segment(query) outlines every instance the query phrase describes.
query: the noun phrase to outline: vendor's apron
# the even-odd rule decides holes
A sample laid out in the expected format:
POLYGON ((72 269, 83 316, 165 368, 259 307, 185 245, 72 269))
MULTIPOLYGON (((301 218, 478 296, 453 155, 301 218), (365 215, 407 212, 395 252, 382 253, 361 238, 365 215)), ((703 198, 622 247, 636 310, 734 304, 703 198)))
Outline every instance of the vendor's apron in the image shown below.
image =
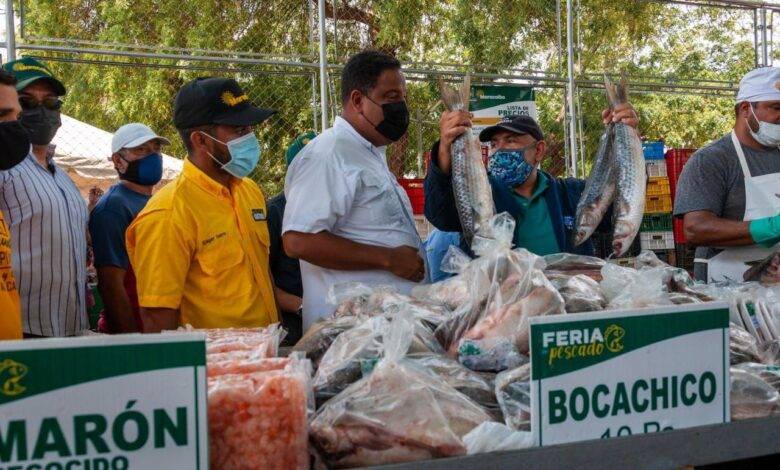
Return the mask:
MULTIPOLYGON (((742 169, 745 182, 745 212, 743 220, 747 221, 774 216, 780 213, 780 172, 756 177, 751 176, 742 147, 734 131, 733 130, 731 136, 742 169)), ((756 245, 727 248, 707 261, 708 267, 708 282, 731 281, 742 282, 744 273, 751 267, 747 263, 764 259, 779 248, 780 244, 770 248, 766 248, 756 245)))

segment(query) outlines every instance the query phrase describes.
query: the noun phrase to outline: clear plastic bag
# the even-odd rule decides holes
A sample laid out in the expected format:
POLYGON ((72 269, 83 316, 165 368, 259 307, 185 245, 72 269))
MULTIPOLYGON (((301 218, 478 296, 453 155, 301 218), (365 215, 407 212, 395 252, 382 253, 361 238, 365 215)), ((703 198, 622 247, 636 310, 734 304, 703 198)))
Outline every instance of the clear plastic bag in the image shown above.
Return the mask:
POLYGON ((764 417, 780 412, 780 392, 752 370, 736 366, 730 369, 730 406, 732 419, 737 420, 764 417))
POLYGON ((729 339, 730 361, 731 365, 749 362, 761 362, 761 357, 756 338, 743 328, 732 322, 731 321, 729 329, 729 339))
POLYGON ((492 452, 512 450, 519 450, 532 447, 534 446, 533 436, 531 432, 523 431, 514 431, 502 423, 490 422, 486 422, 475 428, 463 438, 465 444, 469 455, 492 452))
POLYGON ((567 276, 582 275, 588 276, 596 281, 600 281, 602 277, 601 270, 606 263, 605 261, 599 258, 581 255, 566 253, 558 253, 544 256, 544 261, 546 265, 544 271, 546 275, 565 275, 567 276))
POLYGON ((762 344, 759 352, 760 362, 764 364, 775 366, 780 366, 780 340, 775 340, 762 344))
POLYGON ((210 467, 224 470, 243 469, 309 469, 308 422, 311 365, 308 360, 298 356, 287 358, 266 359, 249 365, 236 362, 234 368, 224 367, 218 375, 214 370, 209 372, 208 385, 208 410, 210 467))
POLYGON ((340 334, 356 326, 366 319, 354 316, 341 316, 336 318, 325 318, 321 319, 311 326, 303 336, 292 349, 294 351, 303 352, 317 366, 325 353, 340 334))
POLYGON ((599 311, 605 309, 607 305, 606 299, 599 285, 592 277, 581 274, 577 274, 572 276, 557 274, 546 274, 548 278, 564 299, 566 313, 573 313, 599 311))
POLYGON ((488 309, 472 327, 464 333, 458 344, 458 353, 459 361, 473 370, 500 371, 519 366, 524 362, 529 351, 529 321, 532 317, 564 313, 564 302, 559 293, 540 270, 532 268, 519 283, 520 288, 509 297, 510 301, 504 302, 499 298, 489 304, 488 309))
POLYGON ((351 385, 341 393, 324 404, 310 425, 312 442, 329 465, 337 468, 388 464, 462 455, 467 451, 461 438, 481 423, 491 420, 484 409, 433 374, 422 369, 411 360, 403 359, 411 347, 415 321, 412 316, 402 314, 394 317, 383 344, 384 355, 371 374, 351 385))
POLYGON ((469 300, 449 318, 436 329, 437 338, 453 357, 457 354, 460 339, 487 314, 519 300, 528 295, 534 287, 531 272, 540 272, 544 267, 543 259, 523 249, 511 250, 511 243, 514 232, 514 221, 506 212, 494 217, 483 233, 492 236, 475 237, 473 247, 474 251, 481 256, 465 267, 461 275, 469 280, 469 300))
MULTIPOLYGON (((384 337, 390 324, 389 320, 383 316, 370 318, 338 336, 320 360, 313 382, 315 394, 319 404, 339 393, 363 376, 364 371, 370 371, 382 355, 384 337)), ((418 319, 408 312, 407 317, 412 318, 411 322, 410 353, 440 353, 444 352, 429 329, 418 319)))
POLYGON ((531 417, 531 405, 530 362, 517 368, 500 373, 495 377, 495 389, 498 402, 503 414, 506 425, 513 430, 519 430, 530 431, 531 417))
POLYGON ((609 303, 609 308, 616 309, 641 308, 654 306, 671 305, 667 287, 668 273, 664 267, 649 268, 638 270, 622 267, 608 262, 602 269, 603 280, 599 284, 609 303))
POLYGON ((465 367, 457 361, 442 355, 420 354, 409 354, 406 359, 412 362, 423 370, 432 374, 494 414, 498 414, 498 403, 495 396, 493 383, 480 374, 465 367))
POLYGON ((380 286, 373 288, 360 283, 348 283, 331 287, 328 297, 330 302, 338 305, 333 317, 350 316, 365 316, 370 317, 384 315, 389 317, 402 310, 412 310, 415 316, 424 320, 434 329, 449 315, 449 311, 444 306, 434 304, 424 300, 419 300, 399 293, 396 288, 389 286, 380 286))

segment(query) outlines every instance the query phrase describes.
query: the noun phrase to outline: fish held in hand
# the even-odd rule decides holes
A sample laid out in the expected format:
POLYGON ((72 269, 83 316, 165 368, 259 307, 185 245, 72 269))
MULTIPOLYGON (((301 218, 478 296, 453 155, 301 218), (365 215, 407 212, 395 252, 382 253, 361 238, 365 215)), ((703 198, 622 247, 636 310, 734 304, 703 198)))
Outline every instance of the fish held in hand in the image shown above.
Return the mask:
MULTIPOLYGON (((492 192, 485 167, 482 160, 482 151, 478 138, 469 127, 465 133, 455 139, 451 148, 451 170, 453 191, 457 210, 465 239, 470 243, 480 227, 484 227, 495 214, 495 208, 492 196, 492 192)), ((458 91, 439 80, 442 100, 449 111, 468 110, 471 77, 467 76, 458 91)))
MULTIPOLYGON (((639 230, 644 212, 647 177, 644 157, 641 142, 635 129, 624 123, 618 122, 612 124, 614 135, 613 149, 616 178, 616 190, 614 204, 614 231, 612 247, 615 257, 622 256, 630 247, 639 230)), ((605 76, 605 85, 611 108, 628 102, 626 84, 624 78, 617 87, 605 76)))
POLYGON ((585 187, 576 210, 576 228, 574 244, 578 246, 587 241, 601 222, 608 209, 613 202, 616 190, 616 172, 614 168, 614 155, 613 151, 614 139, 614 124, 609 124, 601 137, 595 161, 587 180, 585 187))

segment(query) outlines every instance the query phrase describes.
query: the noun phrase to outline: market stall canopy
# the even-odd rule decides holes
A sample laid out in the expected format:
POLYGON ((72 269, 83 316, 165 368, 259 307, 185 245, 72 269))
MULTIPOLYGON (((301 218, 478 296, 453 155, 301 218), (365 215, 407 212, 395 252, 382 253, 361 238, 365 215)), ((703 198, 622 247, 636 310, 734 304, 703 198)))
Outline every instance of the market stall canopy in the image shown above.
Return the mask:
MULTIPOLYGON (((56 145, 55 158, 56 163, 71 176, 81 192, 85 196, 91 187, 97 186, 104 190, 119 180, 110 158, 112 133, 62 114, 62 125, 52 143, 56 145)), ((163 182, 169 181, 176 177, 182 170, 183 161, 179 159, 163 154, 163 182)))

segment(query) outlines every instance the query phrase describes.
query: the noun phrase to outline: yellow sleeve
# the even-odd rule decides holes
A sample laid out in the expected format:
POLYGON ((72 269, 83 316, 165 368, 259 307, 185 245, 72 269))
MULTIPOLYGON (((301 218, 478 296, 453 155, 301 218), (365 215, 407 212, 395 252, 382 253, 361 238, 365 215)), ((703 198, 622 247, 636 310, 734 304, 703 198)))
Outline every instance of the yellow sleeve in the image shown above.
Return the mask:
POLYGON ((195 245, 190 234, 174 221, 169 210, 156 210, 139 216, 128 228, 126 234, 126 243, 130 263, 135 273, 139 304, 142 307, 179 309, 186 278, 194 252, 195 245))

